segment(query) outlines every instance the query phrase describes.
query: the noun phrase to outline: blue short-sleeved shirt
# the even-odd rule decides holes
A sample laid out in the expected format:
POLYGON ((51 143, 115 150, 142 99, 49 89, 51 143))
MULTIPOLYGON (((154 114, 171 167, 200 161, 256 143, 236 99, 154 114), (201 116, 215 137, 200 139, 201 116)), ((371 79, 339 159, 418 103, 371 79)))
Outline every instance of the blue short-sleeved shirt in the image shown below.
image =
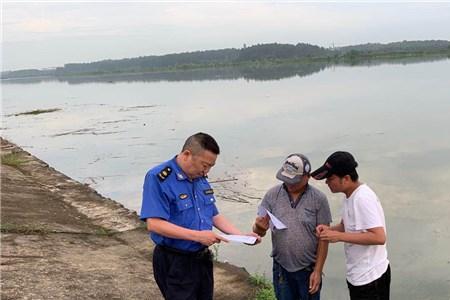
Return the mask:
MULTIPOLYGON (((176 161, 176 156, 174 158, 155 167, 149 170, 146 175, 143 188, 143 194, 140 218, 145 221, 148 218, 158 218, 163 219, 173 224, 186 228, 194 230, 212 230, 213 224, 213 217, 218 214, 213 191, 206 178, 202 177, 193 180, 189 180, 176 161)), ((196 242, 185 240, 169 238, 152 232, 150 235, 151 239, 157 244, 188 251, 196 251, 205 246, 196 242)))

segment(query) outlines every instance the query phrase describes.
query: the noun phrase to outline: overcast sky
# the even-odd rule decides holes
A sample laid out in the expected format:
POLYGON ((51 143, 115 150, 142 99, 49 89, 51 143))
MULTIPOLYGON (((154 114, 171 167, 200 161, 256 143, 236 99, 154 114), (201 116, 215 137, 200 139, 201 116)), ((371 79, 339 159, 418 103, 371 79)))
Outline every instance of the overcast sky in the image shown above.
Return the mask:
POLYGON ((334 45, 339 46, 372 42, 387 42, 407 40, 450 39, 450 2, 393 3, 359 2, 313 2, 305 3, 289 1, 263 2, 209 2, 120 2, 116 1, 102 2, 38 2, 2 1, 2 70, 55 67, 71 62, 87 62, 105 59, 113 59, 211 49, 232 48, 241 48, 244 44, 249 45, 274 42, 295 44, 299 42, 305 42, 327 47, 334 45))

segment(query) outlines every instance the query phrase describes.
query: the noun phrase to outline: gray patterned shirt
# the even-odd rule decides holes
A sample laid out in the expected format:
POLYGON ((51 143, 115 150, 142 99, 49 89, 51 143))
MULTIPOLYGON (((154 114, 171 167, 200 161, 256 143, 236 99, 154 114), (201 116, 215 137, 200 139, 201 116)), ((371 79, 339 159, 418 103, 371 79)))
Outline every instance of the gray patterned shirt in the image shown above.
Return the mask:
POLYGON ((285 269, 289 272, 294 272, 308 267, 315 264, 318 241, 315 232, 316 226, 320 224, 330 224, 332 220, 328 201, 324 193, 309 184, 294 209, 292 208, 289 194, 282 183, 270 189, 265 195, 260 205, 269 211, 288 227, 285 229, 272 228, 272 252, 271 256, 285 269))

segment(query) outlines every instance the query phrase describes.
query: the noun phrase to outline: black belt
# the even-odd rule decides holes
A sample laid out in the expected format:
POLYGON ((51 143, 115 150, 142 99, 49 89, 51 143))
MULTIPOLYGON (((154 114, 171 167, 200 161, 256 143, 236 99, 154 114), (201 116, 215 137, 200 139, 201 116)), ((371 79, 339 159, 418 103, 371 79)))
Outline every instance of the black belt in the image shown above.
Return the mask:
POLYGON ((156 247, 160 248, 162 251, 177 255, 186 256, 196 258, 205 258, 210 256, 211 254, 210 249, 209 251, 208 247, 204 247, 196 251, 190 251, 182 250, 162 245, 157 245, 156 247))

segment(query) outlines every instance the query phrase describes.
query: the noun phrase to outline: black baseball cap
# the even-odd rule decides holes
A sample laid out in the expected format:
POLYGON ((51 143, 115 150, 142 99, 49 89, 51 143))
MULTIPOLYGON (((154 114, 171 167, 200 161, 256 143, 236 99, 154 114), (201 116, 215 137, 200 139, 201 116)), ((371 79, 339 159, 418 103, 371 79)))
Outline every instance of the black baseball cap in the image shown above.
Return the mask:
POLYGON ((334 174, 340 177, 342 177, 351 173, 355 170, 358 164, 354 158, 349 152, 341 151, 337 151, 330 155, 327 159, 323 166, 322 166, 310 174, 314 179, 319 180, 330 177, 334 174))

